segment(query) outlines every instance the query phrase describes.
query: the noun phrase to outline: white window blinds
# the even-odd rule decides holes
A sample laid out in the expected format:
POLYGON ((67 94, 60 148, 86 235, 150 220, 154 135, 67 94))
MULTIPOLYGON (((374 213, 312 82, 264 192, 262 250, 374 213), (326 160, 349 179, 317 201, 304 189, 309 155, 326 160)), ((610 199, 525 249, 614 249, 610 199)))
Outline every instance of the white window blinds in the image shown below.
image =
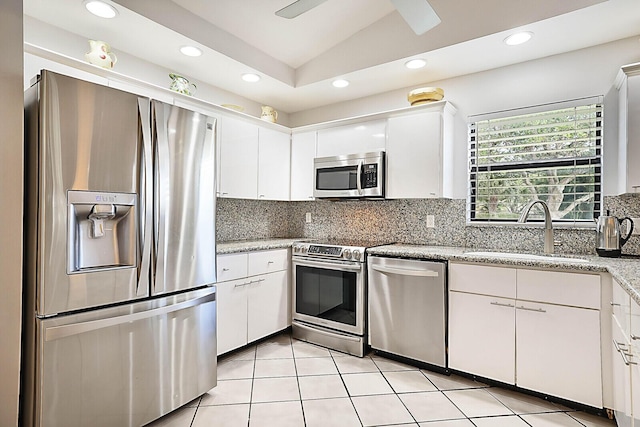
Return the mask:
MULTIPOLYGON (((512 111, 471 121, 469 133, 469 182, 468 217, 471 222, 515 222, 526 204, 533 200, 542 200, 547 203, 554 221, 573 223, 592 221, 600 212, 601 186, 602 98, 590 98, 560 105, 555 104, 523 111, 512 111)), ((542 209, 538 217, 532 214, 531 219, 542 219, 542 209)))

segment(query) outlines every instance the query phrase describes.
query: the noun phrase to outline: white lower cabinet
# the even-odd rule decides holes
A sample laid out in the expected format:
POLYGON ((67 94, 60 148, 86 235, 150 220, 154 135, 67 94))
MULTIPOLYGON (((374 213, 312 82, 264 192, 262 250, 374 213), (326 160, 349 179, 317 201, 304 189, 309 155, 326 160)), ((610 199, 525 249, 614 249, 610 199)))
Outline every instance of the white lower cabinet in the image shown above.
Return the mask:
POLYGON ((467 264, 449 263, 449 362, 451 368, 531 390, 584 404, 598 408, 602 408, 602 369, 600 327, 600 276, 595 275, 554 271, 552 275, 547 271, 467 264), (568 305, 567 301, 579 301, 582 307, 568 305))
POLYGON ((288 271, 280 271, 256 277, 255 282, 247 286, 247 342, 252 342, 288 327, 289 325, 288 305, 289 300, 288 283, 288 271))
POLYGON ((490 296, 470 294, 461 292, 450 292, 449 299, 450 308, 449 319, 449 364, 451 368, 510 384, 515 384, 515 360, 513 356, 515 349, 515 300, 490 296))
POLYGON ((597 310, 563 306, 550 304, 525 302, 517 301, 516 309, 516 383, 519 387, 559 397, 598 408, 602 408, 602 391, 600 341, 600 316, 597 310))
POLYGON ((290 325, 290 288, 289 249, 284 249, 224 255, 218 255, 218 277, 233 277, 233 280, 221 281, 217 283, 217 355, 223 354, 286 328, 290 325), (245 274, 240 278, 235 278, 239 274, 245 274))

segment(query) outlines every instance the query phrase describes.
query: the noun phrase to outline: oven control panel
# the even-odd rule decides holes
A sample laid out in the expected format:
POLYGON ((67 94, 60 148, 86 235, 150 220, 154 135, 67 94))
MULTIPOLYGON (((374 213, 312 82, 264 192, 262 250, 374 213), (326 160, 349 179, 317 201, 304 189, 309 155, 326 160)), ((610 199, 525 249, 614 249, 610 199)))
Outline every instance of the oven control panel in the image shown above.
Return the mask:
POLYGON ((330 256, 341 256, 342 251, 341 247, 332 246, 310 245, 307 253, 312 254, 316 254, 330 256))
POLYGON ((357 247, 347 247, 335 245, 327 245, 308 243, 294 243, 293 248, 293 255, 298 256, 320 257, 327 258, 338 258, 348 260, 363 261, 365 249, 357 247))

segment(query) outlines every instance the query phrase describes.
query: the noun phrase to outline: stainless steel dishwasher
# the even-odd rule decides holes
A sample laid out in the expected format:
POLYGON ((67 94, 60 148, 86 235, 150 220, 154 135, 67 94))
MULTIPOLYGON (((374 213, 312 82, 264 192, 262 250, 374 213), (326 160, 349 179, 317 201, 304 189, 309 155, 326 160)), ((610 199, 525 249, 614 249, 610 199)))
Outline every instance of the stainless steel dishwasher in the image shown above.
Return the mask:
POLYGON ((378 350, 444 368, 447 368, 446 342, 446 262, 439 262, 370 256, 368 260, 368 298, 369 340, 372 348, 378 350))

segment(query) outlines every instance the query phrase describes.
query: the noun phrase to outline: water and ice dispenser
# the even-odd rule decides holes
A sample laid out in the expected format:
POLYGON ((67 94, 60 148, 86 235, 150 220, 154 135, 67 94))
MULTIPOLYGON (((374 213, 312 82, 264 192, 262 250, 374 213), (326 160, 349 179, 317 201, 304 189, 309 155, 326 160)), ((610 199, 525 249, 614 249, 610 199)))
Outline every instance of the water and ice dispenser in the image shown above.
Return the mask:
POLYGON ((67 273, 71 274, 106 269, 136 267, 137 205, 137 195, 127 193, 113 193, 78 191, 68 191, 68 260, 67 273))

